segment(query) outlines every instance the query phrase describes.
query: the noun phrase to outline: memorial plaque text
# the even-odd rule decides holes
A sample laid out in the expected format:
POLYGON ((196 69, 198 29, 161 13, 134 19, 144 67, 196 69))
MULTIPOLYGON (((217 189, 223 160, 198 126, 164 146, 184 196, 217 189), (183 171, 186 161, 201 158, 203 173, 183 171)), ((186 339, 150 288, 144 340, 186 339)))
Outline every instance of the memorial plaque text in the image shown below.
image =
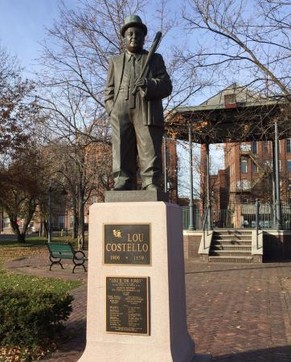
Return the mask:
POLYGON ((149 335, 149 277, 106 277, 106 332, 125 334, 130 334, 149 335))

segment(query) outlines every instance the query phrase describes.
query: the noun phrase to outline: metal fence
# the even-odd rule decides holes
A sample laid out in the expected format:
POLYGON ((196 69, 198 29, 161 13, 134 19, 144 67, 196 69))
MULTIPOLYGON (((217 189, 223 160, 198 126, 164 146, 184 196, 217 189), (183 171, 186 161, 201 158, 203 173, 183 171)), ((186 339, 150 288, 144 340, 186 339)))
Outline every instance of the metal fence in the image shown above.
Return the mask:
MULTIPOLYGON (((190 207, 188 206, 183 206, 182 209, 183 227, 184 230, 186 230, 189 228, 190 214, 190 207)), ((194 208, 193 211, 193 217, 194 225, 195 229, 201 229, 202 227, 202 221, 201 214, 199 209, 194 208)))
MULTIPOLYGON (((211 228, 215 227, 218 228, 256 228, 257 220, 258 218, 259 228, 266 229, 278 228, 277 224, 280 223, 280 229, 287 230, 291 230, 291 204, 281 204, 281 220, 275 220, 275 206, 271 204, 259 204, 258 211, 258 216, 256 216, 257 208, 256 203, 251 204, 233 204, 227 209, 222 209, 215 213, 215 221, 212 216, 211 224, 211 228)), ((202 229, 204 214, 197 208, 193 208, 193 214, 194 226, 196 230, 202 229)), ((186 207, 182 207, 183 225, 184 230, 189 229, 190 209, 187 205, 186 207)))

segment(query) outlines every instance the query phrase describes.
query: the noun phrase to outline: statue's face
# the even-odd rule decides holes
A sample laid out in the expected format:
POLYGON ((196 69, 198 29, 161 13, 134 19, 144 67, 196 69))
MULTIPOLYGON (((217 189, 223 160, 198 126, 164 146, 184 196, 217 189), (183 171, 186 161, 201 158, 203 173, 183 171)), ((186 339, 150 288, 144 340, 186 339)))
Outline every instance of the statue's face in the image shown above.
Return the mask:
POLYGON ((138 53, 142 51, 144 43, 145 37, 145 35, 142 29, 138 27, 129 27, 125 32, 124 37, 127 50, 128 50, 133 53, 138 53))

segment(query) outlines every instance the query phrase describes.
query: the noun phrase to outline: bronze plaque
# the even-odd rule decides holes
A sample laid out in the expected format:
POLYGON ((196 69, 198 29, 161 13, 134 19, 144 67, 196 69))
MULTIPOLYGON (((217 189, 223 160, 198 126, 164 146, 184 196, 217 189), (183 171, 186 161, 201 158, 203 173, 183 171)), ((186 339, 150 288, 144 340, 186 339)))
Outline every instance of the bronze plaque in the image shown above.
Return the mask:
POLYGON ((104 264, 135 264, 148 265, 151 263, 150 224, 124 224, 120 225, 104 225, 104 264))
POLYGON ((106 277, 106 331, 111 333, 128 334, 149 335, 149 277, 106 277))

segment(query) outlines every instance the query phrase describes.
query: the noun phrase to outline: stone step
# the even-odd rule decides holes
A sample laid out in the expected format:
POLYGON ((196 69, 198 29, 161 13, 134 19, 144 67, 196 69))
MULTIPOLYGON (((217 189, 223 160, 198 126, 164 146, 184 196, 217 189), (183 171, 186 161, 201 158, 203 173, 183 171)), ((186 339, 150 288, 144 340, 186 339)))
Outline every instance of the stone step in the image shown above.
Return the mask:
POLYGON ((216 250, 210 249, 209 255, 214 256, 251 256, 251 250, 216 250))
POLYGON ((216 239, 212 239, 212 243, 215 244, 219 244, 236 245, 250 245, 252 244, 252 240, 230 240, 216 239))
POLYGON ((213 234, 213 239, 220 239, 227 240, 231 239, 240 240, 248 240, 252 239, 252 235, 221 235, 213 234))
POLYGON ((248 230, 241 230, 237 231, 233 230, 223 230, 215 231, 214 229, 214 234, 229 235, 248 235, 252 234, 252 231, 248 230))
POLYGON ((252 239, 252 235, 237 236, 235 235, 218 235, 214 234, 213 237, 214 240, 245 240, 250 240, 252 239))
POLYGON ((240 238, 229 237, 225 238, 219 237, 220 238, 214 237, 211 239, 214 241, 226 241, 230 242, 231 241, 240 242, 240 241, 242 242, 247 241, 245 242, 249 242, 253 239, 251 238, 242 238, 238 239, 240 238))
POLYGON ((247 240, 242 241, 232 240, 213 240, 211 244, 212 245, 218 245, 235 246, 251 246, 252 244, 252 242, 250 240, 246 241, 247 240))
POLYGON ((209 262, 220 262, 245 263, 252 263, 253 259, 253 257, 251 256, 209 256, 208 259, 209 262))
POLYGON ((242 251, 247 251, 251 252, 252 248, 251 245, 228 245, 224 244, 222 245, 218 245, 216 244, 211 246, 211 250, 215 251, 218 250, 237 251, 235 250, 242 251))

